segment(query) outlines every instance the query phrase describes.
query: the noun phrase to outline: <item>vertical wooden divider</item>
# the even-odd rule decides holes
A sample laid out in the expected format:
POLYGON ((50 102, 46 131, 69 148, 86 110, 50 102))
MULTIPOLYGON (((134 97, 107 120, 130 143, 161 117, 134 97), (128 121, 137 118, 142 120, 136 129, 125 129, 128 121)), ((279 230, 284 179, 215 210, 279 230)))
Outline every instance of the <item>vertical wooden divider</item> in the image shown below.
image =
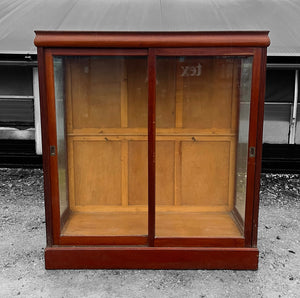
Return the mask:
POLYGON ((121 147, 121 161, 122 165, 121 166, 122 171, 121 178, 121 187, 122 197, 121 199, 122 207, 124 207, 128 206, 128 140, 122 140, 121 147))
POLYGON ((155 106, 156 102, 156 64, 155 49, 149 49, 148 58, 148 246, 154 246, 155 232, 155 157, 155 149, 156 145, 155 141, 156 133, 156 110, 155 106))
MULTIPOLYGON (((122 183, 121 187, 122 191, 122 205, 123 207, 128 206, 128 143, 129 141, 124 139, 123 141, 122 139, 121 156, 122 170, 121 179, 122 183)), ((128 126, 128 90, 127 85, 128 79, 127 74, 126 59, 124 59, 122 65, 122 69, 121 92, 121 127, 123 128, 127 128, 128 126)))
POLYGON ((68 58, 66 64, 65 81, 65 90, 66 104, 65 108, 66 122, 66 131, 67 153, 67 159, 68 179, 67 183, 68 187, 69 201, 69 206, 72 212, 76 209, 75 195, 74 174, 74 153, 73 155, 74 142, 73 138, 68 135, 73 132, 73 117, 72 94, 72 74, 71 63, 68 58))
POLYGON ((175 143, 175 147, 174 149, 175 153, 174 155, 175 159, 174 168, 175 166, 174 173, 174 189, 175 187, 174 194, 174 205, 177 206, 181 205, 181 161, 182 157, 181 150, 181 145, 182 145, 181 141, 176 140, 175 143))
MULTIPOLYGON (((174 151, 175 149, 174 159, 175 157, 174 164, 174 168, 175 166, 174 173, 174 205, 176 206, 181 205, 181 178, 182 180, 181 173, 181 160, 182 156, 181 153, 182 141, 178 140, 175 140, 175 146, 174 151)), ((175 109, 175 124, 176 128, 183 128, 183 78, 180 74, 179 65, 176 65, 176 74, 175 78, 176 78, 175 109)))

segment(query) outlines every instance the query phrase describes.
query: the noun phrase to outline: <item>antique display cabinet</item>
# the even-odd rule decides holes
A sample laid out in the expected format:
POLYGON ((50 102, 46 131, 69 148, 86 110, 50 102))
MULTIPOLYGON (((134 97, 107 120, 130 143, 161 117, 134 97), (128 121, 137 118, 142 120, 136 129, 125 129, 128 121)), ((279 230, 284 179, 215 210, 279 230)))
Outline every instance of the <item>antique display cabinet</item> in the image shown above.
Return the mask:
POLYGON ((123 268, 172 269, 198 268, 215 269, 256 269, 258 265, 257 232, 266 54, 269 39, 267 32, 162 32, 158 33, 70 32, 37 31, 35 41, 38 51, 43 141, 47 243, 45 257, 46 269, 67 268, 123 268))

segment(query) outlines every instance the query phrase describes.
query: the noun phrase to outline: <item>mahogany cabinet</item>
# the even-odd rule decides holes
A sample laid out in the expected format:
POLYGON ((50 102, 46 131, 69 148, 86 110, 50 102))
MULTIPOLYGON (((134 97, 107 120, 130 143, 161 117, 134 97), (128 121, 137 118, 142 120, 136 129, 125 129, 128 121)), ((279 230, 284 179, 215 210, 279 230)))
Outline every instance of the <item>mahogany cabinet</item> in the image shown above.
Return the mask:
POLYGON ((38 31, 35 40, 38 53, 43 142, 47 244, 45 259, 46 269, 67 268, 123 268, 172 269, 198 268, 213 269, 256 269, 258 265, 257 231, 266 56, 266 48, 269 44, 268 32, 121 33, 105 32, 56 32, 38 31))

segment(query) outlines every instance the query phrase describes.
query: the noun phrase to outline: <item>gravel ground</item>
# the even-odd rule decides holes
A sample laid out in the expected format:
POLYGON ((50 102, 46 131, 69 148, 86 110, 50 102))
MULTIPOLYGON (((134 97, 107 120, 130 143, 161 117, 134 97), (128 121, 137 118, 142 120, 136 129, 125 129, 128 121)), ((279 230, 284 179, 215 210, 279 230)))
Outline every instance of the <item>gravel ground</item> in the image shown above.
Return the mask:
POLYGON ((261 184, 260 214, 258 240, 260 254, 259 271, 191 270, 67 270, 48 271, 44 270, 43 250, 45 246, 45 228, 43 194, 43 172, 39 170, 17 169, 0 169, 0 252, 1 256, 0 265, 0 297, 179 297, 248 297, 300 297, 300 188, 299 175, 262 175, 261 184))

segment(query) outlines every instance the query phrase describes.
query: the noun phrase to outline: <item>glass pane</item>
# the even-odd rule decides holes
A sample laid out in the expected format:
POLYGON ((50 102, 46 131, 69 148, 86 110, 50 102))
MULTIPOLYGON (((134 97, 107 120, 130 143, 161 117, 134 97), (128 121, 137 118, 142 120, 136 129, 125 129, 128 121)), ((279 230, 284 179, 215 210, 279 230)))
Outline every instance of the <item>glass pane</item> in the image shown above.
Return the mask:
POLYGON ((250 111, 251 93, 252 71, 252 58, 246 58, 241 60, 240 83, 240 91, 239 93, 240 97, 239 118, 238 139, 237 146, 236 171, 237 169, 236 178, 236 194, 235 207, 233 210, 233 215, 239 224, 242 231, 244 227, 246 198, 247 171, 248 155, 248 145, 249 125, 250 111))
POLYGON ((90 57, 54 57, 55 91, 56 103, 59 180, 59 187, 61 222, 61 234, 69 236, 116 236, 147 235, 148 231, 147 222, 148 181, 147 172, 147 57, 108 56, 90 57))
POLYGON ((251 91, 252 60, 248 58, 226 57, 158 57, 157 63, 156 121, 157 125, 156 134, 156 235, 160 237, 241 237, 245 210, 245 198, 247 163, 247 148, 251 91), (243 180, 241 186, 238 180, 241 175, 243 180), (238 174, 236 168, 240 168, 238 174))
POLYGON ((292 107, 294 99, 294 92, 295 70, 277 69, 267 69, 266 80, 266 92, 265 96, 264 119, 263 139, 263 143, 276 144, 288 144, 289 140, 290 121, 292 114, 292 107))
MULTIPOLYGON (((34 127, 34 115, 33 92, 33 81, 32 68, 30 67, 6 65, 0 65, 0 97, 1 95, 0 104, 0 127, 23 127, 22 130, 30 127, 34 127)), ((30 133, 23 131, 18 133, 17 131, 11 132, 12 131, 1 131, 0 138, 6 138, 18 134, 27 135, 30 133)))
POLYGON ((266 76, 265 102, 281 102, 292 103, 294 96, 294 88, 295 72, 294 70, 280 69, 267 69, 266 76))
POLYGON ((69 208, 67 188, 67 160, 65 126, 65 118, 64 85, 64 81, 63 58, 55 58, 53 62, 54 62, 55 91, 56 117, 57 139, 57 155, 58 171, 58 175, 60 206, 60 215, 63 219, 67 215, 69 208))
MULTIPOLYGON (((296 126, 296 133, 295 142, 298 146, 300 143, 300 105, 298 102, 297 107, 297 114, 296 121, 297 119, 296 126)), ((299 93, 300 95, 300 92, 299 93)))
POLYGON ((0 65, 0 95, 21 96, 33 96, 33 76, 31 67, 18 66, 6 65, 0 65))
POLYGON ((292 103, 285 103, 281 102, 277 103, 265 102, 264 109, 264 116, 263 139, 263 143, 278 144, 288 144, 289 133, 289 129, 292 107, 292 103))

